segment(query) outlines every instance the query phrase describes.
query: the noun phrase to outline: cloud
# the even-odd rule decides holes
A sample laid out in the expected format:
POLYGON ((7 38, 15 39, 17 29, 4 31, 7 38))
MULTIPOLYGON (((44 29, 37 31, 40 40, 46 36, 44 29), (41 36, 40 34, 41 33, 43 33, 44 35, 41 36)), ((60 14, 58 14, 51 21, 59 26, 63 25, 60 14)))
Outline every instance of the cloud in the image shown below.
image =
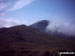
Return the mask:
POLYGON ((61 30, 67 34, 74 35, 75 35, 75 25, 73 23, 69 22, 65 22, 62 27, 61 30))
POLYGON ((2 16, 6 14, 10 11, 17 10, 23 8, 23 7, 28 5, 33 1, 35 0, 5 0, 8 2, 4 2, 4 0, 0 0, 1 1, 0 4, 0 16, 2 16), (4 11, 3 12, 3 10, 4 10, 4 11))
POLYGON ((8 9, 11 10, 16 10, 22 8, 27 5, 31 3, 33 0, 20 0, 16 1, 14 5, 13 4, 12 8, 8 9))
POLYGON ((7 4, 1 3, 0 4, 0 11, 3 10, 8 7, 7 4))
POLYGON ((64 34, 75 35, 75 23, 69 21, 59 20, 52 20, 49 26, 48 25, 48 29, 50 29, 53 33, 54 31, 63 32, 64 34))
POLYGON ((9 17, 11 18, 7 17, 0 17, 0 28, 5 27, 10 27, 18 25, 20 25, 24 24, 28 26, 29 21, 24 20, 20 19, 13 18, 9 17))
POLYGON ((9 27, 17 25, 21 24, 20 23, 20 21, 16 19, 16 20, 13 18, 8 18, 0 17, 0 28, 3 27, 9 27))

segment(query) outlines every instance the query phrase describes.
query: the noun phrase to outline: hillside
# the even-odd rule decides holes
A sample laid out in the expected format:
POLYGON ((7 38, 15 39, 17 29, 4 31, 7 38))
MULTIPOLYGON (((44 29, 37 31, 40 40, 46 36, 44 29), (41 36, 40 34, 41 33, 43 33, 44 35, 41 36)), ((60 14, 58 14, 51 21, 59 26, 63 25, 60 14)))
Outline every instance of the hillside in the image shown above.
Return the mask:
MULTIPOLYGON (((32 51, 30 52, 36 51, 40 51, 40 53, 41 51, 40 56, 42 52, 46 51, 50 51, 51 52, 59 49, 74 50, 75 50, 74 46, 75 48, 75 41, 63 39, 61 38, 55 38, 51 36, 47 35, 35 30, 32 28, 28 26, 22 25, 17 25, 19 26, 15 26, 8 28, 1 28, 0 31, 0 53, 13 50, 14 51, 18 53, 14 55, 16 55, 20 53, 20 51, 32 51)), ((28 53, 27 55, 29 55, 28 53)), ((25 54, 24 56, 26 56, 25 54)), ((37 56, 39 56, 38 54, 37 56)))

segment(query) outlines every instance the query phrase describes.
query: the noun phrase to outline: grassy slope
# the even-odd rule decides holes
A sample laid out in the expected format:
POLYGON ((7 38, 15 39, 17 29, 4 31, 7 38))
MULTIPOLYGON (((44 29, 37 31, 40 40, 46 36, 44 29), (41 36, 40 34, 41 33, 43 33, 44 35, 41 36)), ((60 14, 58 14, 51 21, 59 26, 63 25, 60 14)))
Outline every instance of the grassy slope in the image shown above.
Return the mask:
MULTIPOLYGON (((5 50, 5 49, 11 49, 16 51, 23 51, 23 50, 32 50, 32 51, 35 50, 35 51, 46 51, 46 50, 53 51, 53 50, 57 50, 57 49, 74 49, 75 46, 74 41, 71 41, 71 40, 65 40, 65 39, 61 39, 61 38, 55 38, 51 36, 49 36, 41 33, 43 33, 38 32, 26 26, 22 25, 21 26, 15 26, 15 27, 12 27, 8 29, 8 31, 2 34, 0 34, 0 38, 2 38, 3 41, 4 41, 4 44, 5 46, 3 46, 1 49, 3 48, 5 50), (10 36, 16 32, 18 32, 23 40, 24 39, 25 41, 16 41, 16 40, 14 40, 14 37, 10 36), (3 47, 4 47, 4 48, 3 47)), ((15 35, 16 36, 16 35, 15 35)))

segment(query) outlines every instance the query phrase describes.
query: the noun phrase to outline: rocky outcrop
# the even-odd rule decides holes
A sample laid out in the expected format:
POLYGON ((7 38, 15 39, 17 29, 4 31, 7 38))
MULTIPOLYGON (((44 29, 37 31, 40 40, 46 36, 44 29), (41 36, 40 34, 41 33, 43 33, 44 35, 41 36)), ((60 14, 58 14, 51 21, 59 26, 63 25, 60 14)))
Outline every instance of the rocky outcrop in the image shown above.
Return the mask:
POLYGON ((44 32, 46 29, 49 23, 49 21, 47 20, 43 20, 39 21, 31 25, 30 26, 30 27, 35 29, 41 32, 44 32))

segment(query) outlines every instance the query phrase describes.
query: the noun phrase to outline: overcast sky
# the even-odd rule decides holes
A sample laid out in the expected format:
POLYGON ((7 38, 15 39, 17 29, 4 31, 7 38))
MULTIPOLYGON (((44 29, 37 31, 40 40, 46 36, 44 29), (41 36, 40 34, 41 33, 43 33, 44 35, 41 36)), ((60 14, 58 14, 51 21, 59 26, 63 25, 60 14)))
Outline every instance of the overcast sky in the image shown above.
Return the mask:
POLYGON ((23 24, 29 25, 40 20, 47 20, 51 21, 50 26, 49 24, 49 28, 53 30, 58 27, 61 31, 72 34, 75 34, 75 0, 0 0, 0 27, 2 27, 7 26, 7 27, 16 25, 23 24))

